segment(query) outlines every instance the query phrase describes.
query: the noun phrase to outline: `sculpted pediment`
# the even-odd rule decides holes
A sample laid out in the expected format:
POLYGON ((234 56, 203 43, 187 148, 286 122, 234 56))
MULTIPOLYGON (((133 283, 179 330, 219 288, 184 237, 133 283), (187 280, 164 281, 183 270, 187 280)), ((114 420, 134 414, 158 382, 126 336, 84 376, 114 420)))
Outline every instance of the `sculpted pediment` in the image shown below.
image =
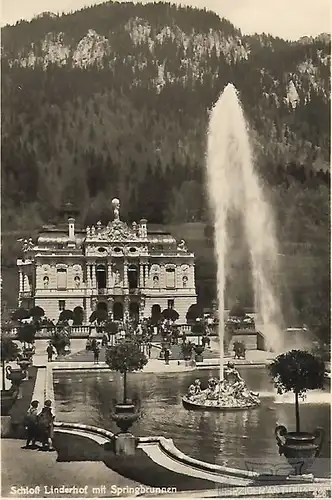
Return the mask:
POLYGON ((100 241, 115 242, 135 242, 140 240, 140 239, 136 232, 131 228, 124 222, 120 220, 114 220, 106 226, 102 227, 98 223, 96 227, 87 228, 87 238, 94 241, 96 240, 100 241))

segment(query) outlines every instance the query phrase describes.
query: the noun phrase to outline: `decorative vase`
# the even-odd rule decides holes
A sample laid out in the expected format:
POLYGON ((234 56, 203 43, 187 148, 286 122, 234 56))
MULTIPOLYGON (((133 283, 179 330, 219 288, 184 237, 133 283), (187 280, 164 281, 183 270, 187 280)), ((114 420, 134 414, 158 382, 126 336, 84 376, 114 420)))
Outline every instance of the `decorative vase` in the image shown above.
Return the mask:
POLYGON ((6 378, 11 381, 12 385, 15 386, 19 386, 26 376, 26 371, 24 371, 20 368, 12 368, 8 365, 6 368, 6 378))
POLYGON ((126 433, 133 424, 140 416, 140 412, 136 405, 129 403, 123 403, 121 404, 116 404, 114 410, 111 415, 117 426, 121 431, 121 432, 126 433))
POLYGON ((204 347, 200 345, 196 345, 194 349, 195 351, 195 361, 197 362, 201 362, 203 361, 203 357, 202 354, 204 351, 204 347))
POLYGON ((323 442, 324 436, 324 432, 322 428, 317 428, 313 433, 303 432, 288 432, 285 426, 280 425, 275 428, 275 433, 280 455, 284 455, 288 462, 293 468, 296 475, 300 475, 305 474, 312 465, 316 457, 319 456, 323 442))

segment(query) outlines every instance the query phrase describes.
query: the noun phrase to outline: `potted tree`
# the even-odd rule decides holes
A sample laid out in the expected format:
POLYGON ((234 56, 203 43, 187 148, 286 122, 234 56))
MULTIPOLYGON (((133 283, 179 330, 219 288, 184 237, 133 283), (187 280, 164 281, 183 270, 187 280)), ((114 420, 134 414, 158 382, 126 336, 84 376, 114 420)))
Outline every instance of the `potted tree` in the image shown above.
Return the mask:
POLYGON ((52 344, 57 352, 57 356, 65 356, 66 352, 70 352, 69 348, 70 346, 70 327, 65 325, 60 324, 53 330, 51 340, 52 344))
POLYGON ((36 329, 36 325, 33 323, 28 323, 21 325, 18 329, 18 340, 23 344, 23 350, 22 354, 18 360, 18 364, 24 372, 28 369, 28 367, 32 365, 32 358, 34 351, 33 347, 27 347, 27 343, 31 346, 35 341, 36 329))
POLYGON ((21 307, 17 309, 12 313, 12 319, 15 321, 20 321, 23 319, 28 319, 30 316, 30 312, 26 309, 21 307))
POLYGON ((37 330, 39 331, 41 328, 41 320, 43 316, 44 318, 45 313, 43 309, 39 306, 35 306, 30 309, 29 313, 32 318, 37 330))
POLYGON ((277 390, 279 394, 291 391, 295 394, 295 419, 296 423, 295 432, 288 432, 285 426, 279 425, 275 428, 275 433, 279 449, 279 453, 284 455, 294 470, 296 475, 304 473, 309 469, 313 462, 315 457, 319 456, 323 440, 323 430, 319 428, 313 432, 302 432, 300 425, 299 398, 304 397, 307 390, 320 389, 324 388, 324 363, 322 359, 304 350, 292 350, 288 352, 280 355, 269 365, 269 370, 277 390))
POLYGON ((204 313, 203 308, 198 304, 192 304, 189 308, 186 314, 186 319, 188 324, 192 324, 197 320, 195 319, 199 318, 203 317, 204 313))
POLYGON ((73 321, 74 319, 74 315, 73 311, 65 309, 63 310, 62 310, 59 316, 59 322, 64 322, 73 321))
POLYGON ((187 343, 183 342, 181 345, 181 349, 182 355, 185 361, 190 361, 192 356, 193 346, 193 344, 189 342, 187 343))
POLYGON ((177 320, 179 317, 179 313, 175 310, 171 308, 167 308, 162 311, 161 315, 164 319, 169 320, 173 322, 177 320))
POLYGON ((113 400, 112 418, 121 431, 115 437, 115 453, 135 454, 136 442, 135 438, 127 432, 134 422, 139 418, 140 410, 138 399, 134 400, 128 400, 127 395, 127 373, 130 372, 142 370, 149 360, 142 352, 139 344, 132 340, 128 341, 124 341, 107 349, 105 358, 106 362, 112 370, 120 372, 123 376, 123 399, 121 404, 113 400))

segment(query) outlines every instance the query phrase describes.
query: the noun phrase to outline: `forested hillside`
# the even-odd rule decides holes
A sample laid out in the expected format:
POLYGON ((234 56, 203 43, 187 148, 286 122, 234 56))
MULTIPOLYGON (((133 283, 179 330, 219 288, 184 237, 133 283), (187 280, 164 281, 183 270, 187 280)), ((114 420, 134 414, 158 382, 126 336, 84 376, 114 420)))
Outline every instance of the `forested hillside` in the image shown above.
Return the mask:
MULTIPOLYGON (((22 22, 2 30, 2 231, 32 228, 55 217, 60 204, 70 199, 81 209, 81 222, 89 223, 110 218, 110 198, 120 197, 123 216, 134 220, 144 216, 151 222, 175 224, 186 222, 209 222, 204 183, 204 164, 208 112, 226 84, 231 81, 238 89, 249 124, 254 148, 256 165, 275 210, 279 235, 285 254, 298 253, 314 260, 315 266, 302 266, 298 274, 307 276, 305 298, 311 289, 322 290, 329 262, 330 38, 326 35, 291 43, 266 35, 245 36, 229 22, 210 12, 161 4, 136 5, 107 3, 58 17, 47 13, 30 22, 22 22)), ((8 265, 12 265, 13 256, 5 251, 3 257, 8 265)))

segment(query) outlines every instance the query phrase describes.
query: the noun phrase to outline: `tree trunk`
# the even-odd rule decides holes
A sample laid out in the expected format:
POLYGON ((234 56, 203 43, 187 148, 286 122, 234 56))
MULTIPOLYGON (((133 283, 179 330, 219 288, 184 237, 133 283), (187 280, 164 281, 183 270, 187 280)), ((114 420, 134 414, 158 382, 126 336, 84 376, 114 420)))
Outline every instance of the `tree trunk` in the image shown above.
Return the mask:
POLYGON ((296 432, 299 433, 300 431, 300 422, 299 405, 299 401, 298 392, 295 392, 295 405, 296 423, 296 432))
POLYGON ((123 403, 126 404, 127 400, 127 374, 125 371, 123 374, 124 389, 123 396, 123 403))
POLYGON ((2 390, 5 391, 5 362, 3 359, 1 363, 2 365, 2 390))

